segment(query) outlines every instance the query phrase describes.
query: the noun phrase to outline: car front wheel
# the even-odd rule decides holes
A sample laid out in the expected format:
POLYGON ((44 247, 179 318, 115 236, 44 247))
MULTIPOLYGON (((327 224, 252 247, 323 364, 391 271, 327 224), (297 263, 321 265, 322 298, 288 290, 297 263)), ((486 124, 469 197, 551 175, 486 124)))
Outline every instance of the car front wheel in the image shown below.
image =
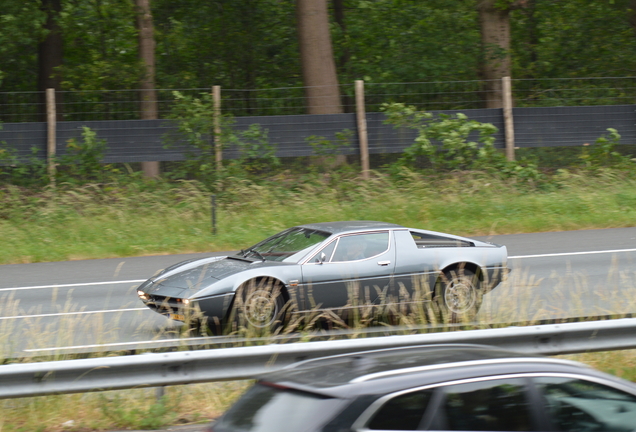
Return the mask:
POLYGON ((285 301, 282 284, 279 281, 267 279, 249 281, 242 286, 237 293, 234 312, 235 316, 235 321, 238 327, 250 328, 258 330, 264 330, 275 331, 283 326, 285 318, 285 301))

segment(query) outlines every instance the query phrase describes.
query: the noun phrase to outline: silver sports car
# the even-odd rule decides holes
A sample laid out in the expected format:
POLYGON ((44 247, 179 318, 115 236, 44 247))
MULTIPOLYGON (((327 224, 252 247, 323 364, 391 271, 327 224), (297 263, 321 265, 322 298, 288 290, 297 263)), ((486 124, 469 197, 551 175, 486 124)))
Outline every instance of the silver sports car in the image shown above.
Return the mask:
POLYGON ((370 221, 349 221, 300 225, 283 231, 233 255, 203 258, 182 262, 165 269, 139 286, 138 295, 145 305, 159 313, 178 321, 203 323, 212 329, 226 329, 238 324, 270 329, 281 327, 293 317, 321 314, 346 320, 356 308, 382 306, 384 311, 409 311, 425 305, 429 311, 433 310, 454 321, 471 317, 478 311, 483 295, 499 284, 507 273, 507 248, 503 246, 448 234, 404 227, 396 224, 370 221))

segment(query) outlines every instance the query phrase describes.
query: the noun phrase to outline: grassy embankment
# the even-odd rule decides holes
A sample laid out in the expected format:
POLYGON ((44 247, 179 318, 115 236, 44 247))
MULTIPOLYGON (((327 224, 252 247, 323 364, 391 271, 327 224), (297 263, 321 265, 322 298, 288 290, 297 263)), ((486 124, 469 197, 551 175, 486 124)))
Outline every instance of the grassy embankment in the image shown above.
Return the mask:
POLYGON ((355 178, 316 178, 310 182, 298 183, 295 178, 282 176, 266 186, 243 181, 232 182, 217 198, 217 235, 211 235, 210 196, 203 186, 190 182, 172 184, 161 182, 94 185, 29 193, 14 187, 0 188, 0 264, 229 250, 246 247, 267 236, 287 227, 302 223, 339 220, 378 220, 462 235, 481 235, 633 226, 636 220, 636 181, 617 172, 608 171, 596 176, 577 174, 560 175, 544 190, 517 186, 488 175, 463 173, 434 178, 413 174, 398 181, 379 175, 365 183, 355 178))

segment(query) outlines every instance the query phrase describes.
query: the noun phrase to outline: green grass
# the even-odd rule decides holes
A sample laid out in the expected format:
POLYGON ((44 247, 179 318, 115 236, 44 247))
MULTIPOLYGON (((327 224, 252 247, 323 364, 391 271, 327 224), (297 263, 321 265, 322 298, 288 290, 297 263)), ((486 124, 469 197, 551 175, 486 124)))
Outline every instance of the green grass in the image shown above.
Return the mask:
POLYGON ((548 186, 539 189, 504 181, 494 176, 480 173, 457 173, 434 177, 408 172, 397 179, 377 173, 367 182, 352 176, 313 176, 304 180, 297 177, 281 175, 267 183, 260 184, 243 180, 229 181, 217 198, 217 234, 212 236, 210 194, 200 183, 155 181, 84 186, 69 188, 63 186, 38 192, 10 187, 0 188, 0 264, 229 250, 240 249, 289 226, 303 223, 342 220, 379 220, 466 236, 633 226, 636 216, 636 180, 620 172, 605 171, 599 175, 563 173, 554 176, 548 186))
POLYGON ((121 430, 127 429, 140 430, 165 428, 174 425, 205 423, 220 415, 249 385, 249 381, 232 381, 234 382, 202 384, 176 387, 166 387, 164 398, 158 399, 155 389, 141 389, 14 399, 0 400, 0 432, 66 431, 121 430))

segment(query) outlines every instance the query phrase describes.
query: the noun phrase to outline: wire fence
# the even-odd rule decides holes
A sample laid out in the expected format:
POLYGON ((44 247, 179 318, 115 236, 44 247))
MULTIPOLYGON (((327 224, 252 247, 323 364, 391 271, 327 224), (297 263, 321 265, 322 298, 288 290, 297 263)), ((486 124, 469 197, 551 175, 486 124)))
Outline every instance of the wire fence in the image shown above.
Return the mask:
MULTIPOLYGON (((622 136, 621 144, 636 144, 636 77, 610 78, 512 80, 515 148, 581 146, 592 143, 610 128, 617 129, 622 136)), ((79 91, 56 92, 56 155, 65 155, 68 144, 82 139, 85 126, 96 132, 98 138, 108 142, 104 162, 178 161, 186 159, 190 143, 179 132, 177 122, 173 121, 178 93, 184 96, 204 100, 211 117, 212 92, 211 88, 150 90, 157 100, 157 119, 142 118, 141 99, 149 95, 137 90, 79 91)), ((221 112, 234 118, 232 129, 239 135, 257 124, 278 157, 298 157, 329 154, 360 155, 354 83, 339 85, 342 104, 331 114, 308 114, 307 94, 316 89, 297 87, 246 90, 221 89, 221 112)), ((387 155, 401 153, 412 144, 416 136, 416 131, 387 125, 381 107, 384 103, 399 102, 432 112, 449 114, 464 112, 470 119, 496 125, 495 146, 503 149, 506 137, 506 128, 501 108, 485 108, 492 105, 493 81, 453 81, 448 82, 392 83, 365 83, 366 129, 368 133, 368 152, 373 155, 387 155)), ((45 158, 48 153, 45 94, 40 92, 0 93, 0 147, 8 147, 19 161, 45 158)), ((223 149, 223 158, 238 158, 241 148, 228 146, 223 149)), ((206 139, 212 147, 214 141, 211 131, 206 131, 206 139)))
MULTIPOLYGON (((636 103, 636 77, 614 78, 516 79, 512 81, 513 100, 516 107, 537 107, 619 105, 636 103)), ((400 102, 426 110, 455 110, 488 108, 491 96, 489 81, 476 81, 441 81, 402 83, 365 83, 365 103, 367 112, 378 112, 383 103, 400 102)), ((124 120, 142 119, 141 108, 142 90, 91 90, 87 91, 61 91, 56 94, 58 119, 64 121, 124 120)), ((299 115, 308 113, 304 87, 285 87, 265 89, 221 89, 223 113, 237 117, 251 116, 299 115)), ((33 122, 45 121, 46 106, 43 92, 0 92, 0 121, 6 123, 33 122)), ((202 97, 211 93, 211 87, 188 89, 155 89, 158 106, 158 119, 169 118, 176 99, 174 92, 193 97, 202 97)), ((343 113, 355 112, 354 84, 339 85, 343 113)))

